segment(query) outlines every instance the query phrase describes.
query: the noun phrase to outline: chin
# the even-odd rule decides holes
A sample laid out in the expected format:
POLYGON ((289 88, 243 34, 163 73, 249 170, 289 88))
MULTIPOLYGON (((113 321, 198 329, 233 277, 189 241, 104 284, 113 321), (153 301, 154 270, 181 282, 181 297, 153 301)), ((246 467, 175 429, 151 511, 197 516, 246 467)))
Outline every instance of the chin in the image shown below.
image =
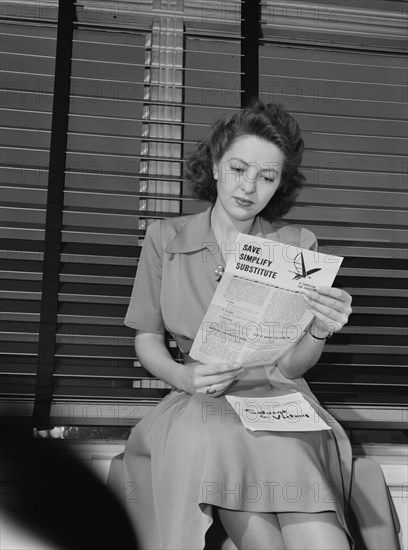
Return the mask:
POLYGON ((255 217, 258 213, 258 209, 254 206, 256 205, 252 205, 252 206, 248 208, 244 208, 237 206, 232 209, 232 214, 240 218, 245 219, 252 217, 255 217))
POLYGON ((242 213, 234 214, 236 213, 231 214, 231 217, 238 221, 242 222, 244 221, 251 220, 255 218, 257 214, 249 213, 250 212, 246 213, 242 213))

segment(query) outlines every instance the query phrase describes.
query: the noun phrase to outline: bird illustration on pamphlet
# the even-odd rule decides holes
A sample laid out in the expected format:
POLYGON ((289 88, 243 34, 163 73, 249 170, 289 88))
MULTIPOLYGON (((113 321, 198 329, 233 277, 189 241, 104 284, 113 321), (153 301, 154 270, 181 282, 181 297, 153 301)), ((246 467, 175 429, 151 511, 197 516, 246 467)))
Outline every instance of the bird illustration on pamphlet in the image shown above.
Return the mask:
POLYGON ((302 251, 298 254, 297 254, 293 261, 296 272, 289 271, 295 275, 293 279, 298 280, 302 278, 310 277, 313 274, 321 270, 321 268, 314 268, 306 271, 306 267, 302 251))

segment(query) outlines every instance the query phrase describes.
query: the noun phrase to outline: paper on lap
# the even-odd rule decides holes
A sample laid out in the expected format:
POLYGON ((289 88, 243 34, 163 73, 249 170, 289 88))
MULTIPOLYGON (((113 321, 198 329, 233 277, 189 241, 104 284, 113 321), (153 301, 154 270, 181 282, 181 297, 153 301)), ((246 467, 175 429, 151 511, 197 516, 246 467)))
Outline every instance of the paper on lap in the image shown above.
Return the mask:
POLYGON ((319 415, 299 392, 295 392, 275 397, 243 397, 231 395, 225 395, 226 398, 240 418, 245 428, 252 431, 273 431, 298 432, 326 430, 331 430, 331 428, 319 415))

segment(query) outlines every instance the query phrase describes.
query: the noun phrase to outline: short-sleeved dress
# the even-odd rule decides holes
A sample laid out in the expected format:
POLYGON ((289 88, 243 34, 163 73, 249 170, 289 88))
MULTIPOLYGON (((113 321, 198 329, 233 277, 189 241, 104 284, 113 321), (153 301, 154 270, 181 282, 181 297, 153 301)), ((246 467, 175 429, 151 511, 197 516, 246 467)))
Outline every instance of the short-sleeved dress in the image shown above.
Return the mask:
MULTIPOLYGON (((216 397, 200 393, 190 395, 175 389, 133 429, 124 452, 125 483, 136 488, 136 497, 127 501, 129 514, 134 524, 143 549, 204 549, 206 533, 213 521, 213 506, 255 512, 309 512, 335 511, 343 528, 348 532, 345 517, 350 488, 351 449, 347 436, 337 421, 321 408, 303 378, 287 379, 273 363, 255 369, 227 390, 230 394, 268 397, 295 391, 300 391, 332 428, 326 431, 285 433, 246 430, 224 396, 216 397)), ((223 258, 211 227, 210 208, 199 214, 155 222, 148 227, 125 324, 144 331, 160 333, 167 329, 174 337, 187 362, 192 360, 188 354, 197 331, 218 284, 215 270, 223 258)), ((317 248, 315 236, 308 230, 283 223, 271 224, 257 217, 251 234, 310 249, 317 248)))

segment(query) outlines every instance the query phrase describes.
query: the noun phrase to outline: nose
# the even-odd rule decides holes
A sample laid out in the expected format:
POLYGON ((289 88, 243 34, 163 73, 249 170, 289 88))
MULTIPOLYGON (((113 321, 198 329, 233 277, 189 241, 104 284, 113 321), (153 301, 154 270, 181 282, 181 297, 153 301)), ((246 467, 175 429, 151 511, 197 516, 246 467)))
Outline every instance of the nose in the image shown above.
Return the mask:
POLYGON ((242 179, 242 189, 248 194, 252 193, 254 192, 256 188, 256 184, 258 176, 258 172, 255 166, 249 166, 246 171, 245 170, 244 176, 242 179))

